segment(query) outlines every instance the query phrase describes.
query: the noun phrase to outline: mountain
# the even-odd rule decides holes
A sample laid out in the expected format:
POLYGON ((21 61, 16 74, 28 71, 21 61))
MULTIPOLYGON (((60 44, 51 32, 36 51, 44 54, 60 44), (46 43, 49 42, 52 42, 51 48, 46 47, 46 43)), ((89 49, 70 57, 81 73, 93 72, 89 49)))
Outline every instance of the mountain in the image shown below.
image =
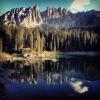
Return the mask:
POLYGON ((44 24, 45 26, 54 27, 65 27, 69 28, 74 27, 96 27, 98 26, 99 28, 100 24, 100 11, 92 10, 84 12, 73 13, 69 11, 67 11, 67 10, 63 8, 62 11, 60 8, 58 9, 55 8, 55 10, 53 10, 54 12, 53 11, 52 13, 52 9, 50 14, 48 13, 48 9, 44 12, 42 14, 42 18, 45 20, 43 20, 45 24, 44 24), (63 11, 64 9, 64 13, 63 11))
POLYGON ((65 27, 69 28, 74 27, 95 27, 100 26, 100 11, 92 10, 84 12, 73 13, 64 8, 58 7, 60 8, 56 8, 52 7, 54 8, 47 7, 47 9, 45 11, 41 12, 40 11, 37 5, 27 8, 22 8, 24 7, 19 8, 15 8, 10 11, 9 11, 4 14, 0 16, 0 24, 2 24, 10 26, 21 26, 30 28, 35 27, 55 27, 60 28, 58 27, 62 28, 65 27))
POLYGON ((37 5, 27 8, 22 8, 24 7, 19 8, 15 8, 10 11, 7 12, 1 16, 0 15, 0 19, 1 23, 6 25, 13 26, 22 26, 30 28, 30 27, 34 27, 38 26, 42 24, 42 20, 41 16, 40 11, 37 5))
POLYGON ((57 8, 52 7, 54 8, 47 7, 47 11, 46 9, 45 11, 41 13, 43 20, 52 19, 58 18, 63 16, 68 15, 68 13, 67 9, 63 8, 63 10, 61 7, 57 8))

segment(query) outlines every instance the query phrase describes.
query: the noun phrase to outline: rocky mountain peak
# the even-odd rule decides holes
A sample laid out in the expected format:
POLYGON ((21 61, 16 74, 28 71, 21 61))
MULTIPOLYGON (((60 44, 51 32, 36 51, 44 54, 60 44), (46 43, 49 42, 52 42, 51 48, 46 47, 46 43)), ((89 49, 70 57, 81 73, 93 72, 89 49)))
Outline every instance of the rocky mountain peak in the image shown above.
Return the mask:
POLYGON ((67 15, 68 13, 67 9, 63 8, 63 10, 61 7, 57 8, 51 7, 53 8, 47 7, 47 10, 43 12, 42 17, 45 17, 45 19, 56 18, 60 18, 59 17, 67 15), (48 18, 46 18, 46 17, 47 17, 48 18))
POLYGON ((24 7, 19 8, 15 8, 8 12, 3 15, 2 16, 2 20, 3 24, 11 26, 18 26, 31 27, 35 27, 42 24, 43 21, 42 20, 41 16, 40 11, 37 5, 27 8, 22 8, 24 7))
POLYGON ((19 8, 14 8, 11 10, 0 16, 0 24, 2 27, 2 24, 10 26, 15 26, 13 27, 21 26, 30 28, 39 26, 46 27, 58 27, 56 28, 63 27, 68 27, 66 28, 75 27, 85 27, 96 26, 100 26, 100 11, 92 10, 84 12, 73 13, 69 11, 65 8, 60 8, 62 7, 57 8, 53 7, 47 7, 47 9, 45 11, 41 12, 40 11, 39 7, 36 5, 26 8, 23 7, 19 8))

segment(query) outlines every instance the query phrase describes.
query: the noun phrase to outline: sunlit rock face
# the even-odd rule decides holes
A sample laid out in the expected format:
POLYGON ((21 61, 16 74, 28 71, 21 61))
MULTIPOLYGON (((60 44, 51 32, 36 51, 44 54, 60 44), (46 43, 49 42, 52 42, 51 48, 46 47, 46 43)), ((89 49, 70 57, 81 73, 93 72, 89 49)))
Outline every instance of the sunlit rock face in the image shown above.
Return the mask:
POLYGON ((0 16, 0 24, 2 27, 2 24, 10 26, 15 26, 13 27, 20 26, 31 28, 34 27, 40 27, 44 28, 46 27, 63 28, 71 28, 75 27, 73 28, 80 27, 100 27, 100 11, 92 10, 84 12, 73 13, 69 11, 65 8, 60 8, 62 7, 57 8, 51 7, 46 7, 48 8, 44 11, 42 13, 37 5, 33 6, 32 6, 28 8, 22 8, 24 7, 19 8, 15 8, 11 10, 0 16))
POLYGON ((10 11, 9 11, 3 15, 2 16, 2 21, 5 25, 14 26, 22 26, 32 28, 30 27, 35 27, 41 25, 43 21, 42 20, 41 16, 40 11, 37 5, 27 8, 22 8, 24 7, 19 8, 15 8, 10 11))
POLYGON ((57 18, 68 15, 68 13, 67 9, 63 8, 63 10, 61 7, 57 8, 52 7, 54 8, 47 7, 47 11, 46 9, 45 11, 40 14, 42 14, 42 18, 45 20, 49 19, 53 19, 57 18))

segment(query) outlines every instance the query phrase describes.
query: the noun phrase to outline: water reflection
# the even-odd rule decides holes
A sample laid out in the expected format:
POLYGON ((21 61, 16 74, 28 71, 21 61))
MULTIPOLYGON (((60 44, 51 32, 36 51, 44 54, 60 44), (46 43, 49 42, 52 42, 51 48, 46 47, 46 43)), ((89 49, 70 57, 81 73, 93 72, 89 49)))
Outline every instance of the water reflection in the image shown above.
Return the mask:
POLYGON ((69 84, 73 89, 75 91, 78 93, 83 93, 88 91, 88 86, 85 86, 84 82, 91 82, 100 79, 100 67, 99 69, 100 64, 99 60, 96 58, 88 58, 84 57, 80 58, 81 57, 77 57, 73 58, 60 58, 57 62, 47 61, 41 62, 43 61, 38 61, 33 64, 26 64, 26 62, 19 62, 21 61, 16 62, 12 62, 0 63, 0 70, 1 68, 5 70, 6 70, 8 74, 6 74, 6 80, 7 80, 12 83, 17 82, 21 84, 25 83, 26 81, 29 84, 34 85, 32 84, 36 85, 41 84, 41 80, 45 82, 44 84, 47 85, 65 84, 69 84))
POLYGON ((75 80, 77 81, 73 80, 70 82, 71 87, 77 92, 80 93, 84 93, 88 91, 88 87, 84 85, 83 86, 83 82, 78 80, 79 81, 75 80))

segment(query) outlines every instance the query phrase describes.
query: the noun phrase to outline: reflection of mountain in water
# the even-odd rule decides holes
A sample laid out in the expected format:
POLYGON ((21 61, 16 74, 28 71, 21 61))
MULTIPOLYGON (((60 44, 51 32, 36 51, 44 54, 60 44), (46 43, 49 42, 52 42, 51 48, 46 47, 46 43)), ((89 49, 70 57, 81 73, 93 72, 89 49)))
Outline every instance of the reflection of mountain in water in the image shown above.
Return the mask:
POLYGON ((41 62, 43 61, 38 61, 37 63, 29 65, 25 65, 25 62, 17 62, 9 63, 11 62, 1 63, 2 68, 4 68, 4 69, 9 71, 10 75, 7 77, 9 77, 8 80, 11 81, 9 80, 13 81, 17 81, 21 83, 27 82, 31 84, 39 84, 37 83, 41 80, 43 80, 47 83, 45 84, 53 84, 60 83, 60 84, 68 82, 72 79, 75 78, 79 79, 92 81, 95 80, 100 79, 100 70, 99 68, 100 64, 98 60, 94 58, 95 59, 89 58, 86 59, 82 58, 83 59, 78 58, 72 59, 73 58, 69 59, 65 58, 64 59, 60 59, 56 62, 49 61, 41 62))

